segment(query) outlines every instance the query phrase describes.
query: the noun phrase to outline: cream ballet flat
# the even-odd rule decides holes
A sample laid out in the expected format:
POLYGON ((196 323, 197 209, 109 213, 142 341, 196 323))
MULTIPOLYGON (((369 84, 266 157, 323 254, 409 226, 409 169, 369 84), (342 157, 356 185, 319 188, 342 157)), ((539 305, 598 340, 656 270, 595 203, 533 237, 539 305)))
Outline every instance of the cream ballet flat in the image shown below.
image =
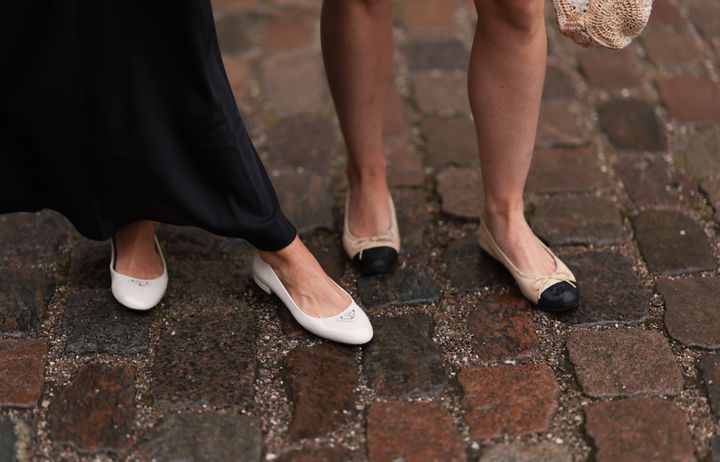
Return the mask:
POLYGON ((381 234, 369 237, 356 237, 350 232, 348 223, 349 199, 349 193, 346 199, 344 224, 342 241, 345 252, 362 274, 370 275, 384 273, 390 270, 397 259, 400 249, 400 240, 396 214, 392 198, 389 199, 390 217, 390 226, 388 230, 381 234))
POLYGON ((373 336, 373 328, 366 314, 344 290, 345 294, 350 298, 351 302, 341 313, 328 317, 316 317, 306 314, 294 301, 271 266, 256 253, 252 263, 253 280, 264 291, 269 294, 274 293, 284 304, 298 323, 308 331, 320 337, 340 343, 352 345, 361 345, 369 342, 373 336))
POLYGON ((479 228, 479 244, 484 251, 505 266, 517 283, 523 295, 540 309, 548 311, 564 311, 576 308, 579 303, 579 295, 574 274, 553 252, 538 239, 540 244, 554 260, 556 268, 554 272, 544 275, 538 276, 525 273, 515 266, 500 248, 491 234, 485 222, 481 220, 479 228))
POLYGON ((111 290, 113 295, 117 301, 126 307, 134 310, 145 311, 150 309, 157 305, 163 297, 166 291, 168 283, 168 275, 166 263, 160 246, 156 237, 155 244, 157 251, 161 258, 163 266, 163 274, 157 278, 147 280, 137 278, 119 273, 115 269, 115 244, 114 239, 111 239, 111 259, 110 263, 111 285, 111 290))

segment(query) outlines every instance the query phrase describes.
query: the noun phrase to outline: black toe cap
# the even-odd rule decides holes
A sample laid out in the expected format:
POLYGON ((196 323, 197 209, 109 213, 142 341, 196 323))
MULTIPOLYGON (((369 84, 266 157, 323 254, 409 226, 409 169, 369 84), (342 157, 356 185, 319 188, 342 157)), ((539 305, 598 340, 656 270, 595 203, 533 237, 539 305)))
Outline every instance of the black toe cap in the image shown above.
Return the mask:
POLYGON ((365 275, 370 275, 384 273, 390 270, 397 259, 399 253, 393 248, 384 246, 367 249, 362 252, 362 258, 360 258, 360 254, 356 255, 353 260, 353 261, 360 272, 365 275))
POLYGON ((559 282, 546 289, 541 295, 537 305, 538 308, 547 311, 564 311, 573 309, 577 307, 579 303, 579 294, 578 289, 568 282, 559 282))

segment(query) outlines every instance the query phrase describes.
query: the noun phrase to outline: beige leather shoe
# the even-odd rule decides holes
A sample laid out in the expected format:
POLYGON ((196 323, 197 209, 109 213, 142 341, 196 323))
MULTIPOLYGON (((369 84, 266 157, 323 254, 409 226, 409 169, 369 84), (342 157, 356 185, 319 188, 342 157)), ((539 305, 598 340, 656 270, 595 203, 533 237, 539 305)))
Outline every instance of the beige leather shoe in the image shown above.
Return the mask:
POLYGON ((349 258, 353 261, 360 272, 366 275, 384 273, 390 269, 397 259, 400 249, 400 241, 399 232, 394 204, 392 198, 389 199, 390 216, 390 226, 388 230, 381 234, 369 237, 356 237, 350 232, 348 223, 349 193, 346 198, 343 237, 343 246, 349 258))
POLYGON ((518 268, 514 264, 500 248, 491 234, 485 222, 481 220, 479 228, 479 243, 482 249, 499 262, 510 272, 525 297, 539 308, 548 311, 563 311, 577 308, 579 301, 579 295, 574 274, 553 252, 538 239, 540 244, 554 260, 556 268, 554 272, 545 275, 537 276, 525 273, 518 268))

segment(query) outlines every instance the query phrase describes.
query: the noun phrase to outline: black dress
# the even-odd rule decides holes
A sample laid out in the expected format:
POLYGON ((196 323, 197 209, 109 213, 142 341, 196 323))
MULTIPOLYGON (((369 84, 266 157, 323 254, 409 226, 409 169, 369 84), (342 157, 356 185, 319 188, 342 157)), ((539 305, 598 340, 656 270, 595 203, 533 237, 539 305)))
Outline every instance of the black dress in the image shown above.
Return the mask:
POLYGON ((293 240, 297 231, 282 213, 274 191, 240 117, 222 64, 209 0, 5 0, 0 19, 0 213, 53 209, 63 213, 86 238, 105 240, 128 223, 144 219, 200 227, 220 235, 243 238, 262 250, 280 250, 293 240))

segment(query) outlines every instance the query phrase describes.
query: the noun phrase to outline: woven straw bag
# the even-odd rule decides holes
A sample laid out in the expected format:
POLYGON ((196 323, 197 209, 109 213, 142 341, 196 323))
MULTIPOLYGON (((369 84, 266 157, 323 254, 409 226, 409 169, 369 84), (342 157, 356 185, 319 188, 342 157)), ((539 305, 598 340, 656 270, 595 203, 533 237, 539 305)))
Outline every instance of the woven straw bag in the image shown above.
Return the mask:
POLYGON ((597 46, 615 49, 624 48, 643 30, 649 18, 652 6, 652 0, 553 0, 560 31, 565 35, 571 38, 577 43, 586 47, 597 46))

